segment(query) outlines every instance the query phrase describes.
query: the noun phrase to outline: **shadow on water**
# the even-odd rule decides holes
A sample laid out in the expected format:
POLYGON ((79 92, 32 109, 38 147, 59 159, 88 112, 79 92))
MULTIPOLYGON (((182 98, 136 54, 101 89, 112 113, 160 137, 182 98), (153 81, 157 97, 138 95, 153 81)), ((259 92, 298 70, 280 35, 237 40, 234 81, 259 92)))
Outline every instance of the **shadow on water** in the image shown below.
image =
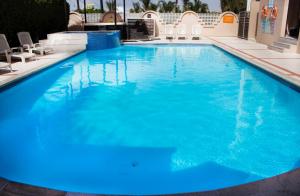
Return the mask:
MULTIPOLYGON (((31 148, 25 148, 29 152, 24 152, 18 156, 18 163, 15 156, 9 156, 5 160, 1 160, 0 167, 1 174, 6 174, 2 177, 35 185, 36 185, 71 191, 94 193, 127 194, 137 194, 174 193, 216 189, 240 184, 262 178, 250 174, 223 166, 215 162, 204 162, 194 167, 185 167, 187 169, 177 170, 173 168, 175 163, 172 160, 172 155, 176 152, 176 148, 170 147, 132 147, 118 146, 114 147, 76 144, 74 145, 52 145, 42 149, 36 144, 32 144, 31 148)), ((4 152, 0 152, 2 157, 4 152)), ((12 155, 17 152, 11 152, 12 155)))

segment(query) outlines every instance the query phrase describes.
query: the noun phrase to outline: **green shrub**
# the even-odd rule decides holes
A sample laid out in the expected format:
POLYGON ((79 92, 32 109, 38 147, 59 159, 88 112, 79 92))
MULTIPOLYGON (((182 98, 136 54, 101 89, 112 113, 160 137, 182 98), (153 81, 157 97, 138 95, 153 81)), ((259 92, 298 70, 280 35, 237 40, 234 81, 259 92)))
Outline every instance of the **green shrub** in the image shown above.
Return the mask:
POLYGON ((0 0, 0 11, 1 15, 0 20, 0 32, 6 35, 9 42, 12 46, 20 46, 17 37, 17 32, 23 31, 27 31, 31 33, 32 38, 35 43, 40 39, 46 39, 47 34, 55 32, 63 31, 67 30, 67 26, 69 18, 69 4, 64 0, 0 0))

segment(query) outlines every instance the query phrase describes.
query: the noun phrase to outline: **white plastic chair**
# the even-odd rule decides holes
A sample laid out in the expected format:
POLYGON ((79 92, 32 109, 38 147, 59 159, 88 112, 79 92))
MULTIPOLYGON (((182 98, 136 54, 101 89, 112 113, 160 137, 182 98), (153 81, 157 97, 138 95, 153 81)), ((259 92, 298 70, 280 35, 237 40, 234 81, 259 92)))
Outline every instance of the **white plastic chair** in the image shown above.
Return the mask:
POLYGON ((10 47, 8 43, 5 35, 4 34, 0 34, 0 52, 6 54, 7 59, 14 58, 21 59, 22 62, 25 63, 27 58, 28 59, 35 57, 36 55, 32 53, 24 52, 23 53, 23 49, 19 47, 11 48, 10 47))
POLYGON ((193 25, 192 28, 192 39, 201 39, 202 31, 202 26, 200 25, 193 25))
POLYGON ((29 33, 30 32, 19 32, 17 35, 20 43, 22 47, 23 47, 25 51, 27 51, 31 53, 36 52, 40 54, 41 55, 43 55, 47 53, 53 52, 53 49, 51 48, 42 46, 40 43, 33 43, 33 42, 29 33))
POLYGON ((11 63, 0 62, 0 68, 9 68, 10 72, 12 72, 12 68, 11 63))
POLYGON ((186 26, 185 24, 180 24, 182 25, 178 25, 177 28, 177 38, 180 39, 186 39, 187 35, 186 26))
POLYGON ((164 33, 166 37, 166 39, 175 39, 175 34, 174 30, 175 30, 173 25, 169 24, 167 25, 165 25, 165 33, 164 33))

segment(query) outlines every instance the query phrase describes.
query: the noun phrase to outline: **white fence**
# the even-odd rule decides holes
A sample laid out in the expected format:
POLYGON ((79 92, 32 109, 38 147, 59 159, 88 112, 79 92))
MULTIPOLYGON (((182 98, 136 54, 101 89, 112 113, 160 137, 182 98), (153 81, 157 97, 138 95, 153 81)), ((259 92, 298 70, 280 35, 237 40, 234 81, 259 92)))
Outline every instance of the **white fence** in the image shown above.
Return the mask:
MULTIPOLYGON (((218 20, 221 13, 199 13, 199 19, 200 19, 203 26, 206 26, 215 25, 219 22, 218 20)), ((181 17, 182 13, 159 13, 160 18, 164 24, 172 24, 176 22, 181 17)), ((86 13, 87 19, 87 23, 98 23, 101 21, 104 14, 100 13, 88 13, 87 15, 86 13)), ((142 17, 143 13, 126 13, 126 18, 134 19, 138 19, 142 17)), ((122 18, 123 20, 123 13, 119 13, 122 18)), ((82 18, 84 19, 84 14, 82 14, 82 18)))
MULTIPOLYGON (((99 23, 101 20, 103 16, 103 14, 101 13, 88 13, 90 14, 86 14, 87 18, 87 23, 99 23)), ((81 14, 81 15, 84 20, 85 15, 84 17, 84 14, 81 14)))
MULTIPOLYGON (((201 27, 201 34, 207 36, 237 36, 238 26, 238 16, 232 12, 216 13, 197 13, 189 11, 182 13, 161 13, 150 11, 143 13, 126 13, 126 19, 147 19, 149 18, 155 20, 155 30, 154 37, 166 37, 166 29, 170 27, 167 26, 171 26, 174 35, 174 33, 178 32, 179 28, 184 26, 186 27, 185 32, 190 39, 192 32, 192 26, 197 25, 201 27)), ((87 14, 87 23, 96 23, 100 22, 104 14, 87 14)), ((119 13, 120 16, 123 17, 123 13, 119 13)), ((84 18, 84 15, 81 16, 84 18)))

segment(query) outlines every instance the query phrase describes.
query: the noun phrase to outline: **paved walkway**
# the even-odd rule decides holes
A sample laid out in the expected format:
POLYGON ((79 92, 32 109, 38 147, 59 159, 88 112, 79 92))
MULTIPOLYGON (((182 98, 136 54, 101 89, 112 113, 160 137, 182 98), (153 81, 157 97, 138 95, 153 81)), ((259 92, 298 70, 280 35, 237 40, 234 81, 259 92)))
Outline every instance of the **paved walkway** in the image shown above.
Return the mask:
POLYGON ((46 68, 56 63, 74 55, 82 51, 74 51, 72 52, 59 52, 52 54, 41 56, 37 56, 35 60, 33 59, 25 63, 17 62, 12 64, 12 66, 13 72, 9 72, 8 70, 2 69, 0 71, 0 87, 8 84, 16 80, 18 80, 27 76, 42 69, 46 68))
POLYGON ((242 58, 249 62, 254 64, 259 67, 278 76, 283 79, 288 81, 300 87, 300 54, 292 53, 281 53, 267 49, 267 46, 262 44, 257 43, 254 41, 243 40, 235 37, 211 37, 212 42, 216 45, 224 49, 229 52, 242 58))

